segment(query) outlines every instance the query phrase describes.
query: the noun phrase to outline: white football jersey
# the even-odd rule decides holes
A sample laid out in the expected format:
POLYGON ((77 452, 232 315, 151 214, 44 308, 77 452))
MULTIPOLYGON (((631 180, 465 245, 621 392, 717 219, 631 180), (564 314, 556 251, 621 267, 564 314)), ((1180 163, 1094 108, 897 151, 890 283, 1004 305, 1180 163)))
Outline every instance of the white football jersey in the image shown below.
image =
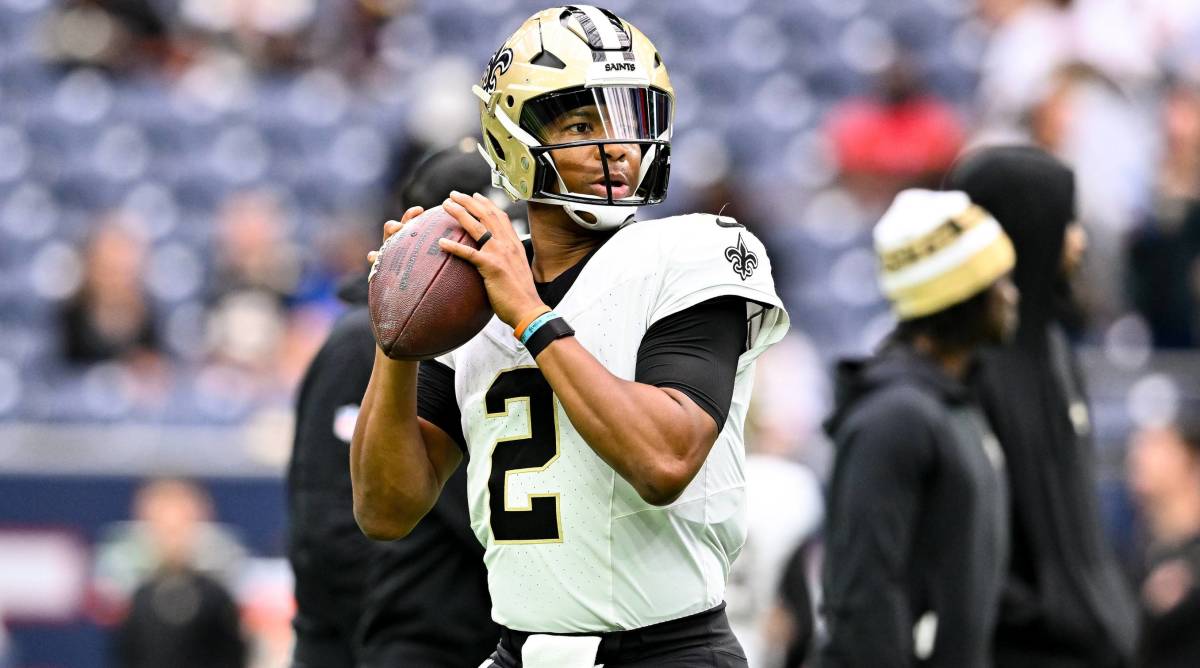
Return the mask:
POLYGON ((664 508, 650 505, 591 449, 575 429, 535 363, 507 326, 496 317, 466 345, 438 359, 455 370, 455 391, 469 452, 467 476, 472 527, 484 547, 495 621, 510 628, 530 632, 599 632, 637 628, 707 610, 722 601, 729 569, 745 539, 743 424, 753 382, 754 359, 784 335, 790 321, 774 289, 770 262, 760 241, 729 218, 697 214, 636 223, 620 231, 595 253, 555 309, 571 325, 580 344, 617 377, 633 381, 639 346, 647 329, 658 320, 715 297, 732 295, 746 298, 748 350, 740 357, 729 416, 703 467, 678 500, 664 508))

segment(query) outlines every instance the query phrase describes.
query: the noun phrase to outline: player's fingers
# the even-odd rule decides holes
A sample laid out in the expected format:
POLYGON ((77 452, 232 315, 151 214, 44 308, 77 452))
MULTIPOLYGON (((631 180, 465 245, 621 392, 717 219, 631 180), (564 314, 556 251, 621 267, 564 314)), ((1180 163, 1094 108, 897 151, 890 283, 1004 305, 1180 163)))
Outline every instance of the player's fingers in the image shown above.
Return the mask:
POLYGON ((514 239, 518 239, 518 235, 505 211, 489 198, 479 193, 474 193, 471 197, 472 201, 476 202, 487 211, 489 216, 495 219, 496 224, 489 226, 489 229, 498 230, 503 232, 507 232, 507 236, 514 239))
POLYGON ((384 242, 393 235, 403 228, 403 223, 393 220, 388 220, 383 227, 383 238, 384 242))
POLYGON ((449 213, 459 222, 472 238, 478 240, 484 233, 489 231, 488 227, 483 223, 477 219, 464 207, 451 199, 447 199, 443 204, 444 210, 449 213))
POLYGON ((424 208, 419 206, 414 206, 409 208, 403 213, 400 223, 407 223, 408 221, 424 212, 424 208))
POLYGON ((378 256, 378 251, 370 251, 367 255, 368 264, 373 264, 378 256))
POLYGON ((490 232, 496 233, 496 224, 491 212, 472 197, 463 193, 456 191, 452 191, 450 195, 450 199, 470 213, 475 219, 480 221, 490 232))
POLYGON ((495 235, 504 237, 513 238, 513 234, 505 232, 511 229, 511 224, 504 213, 490 199, 468 195, 455 191, 450 195, 454 201, 462 206, 481 222, 495 235))
POLYGON ((485 260, 484 256, 476 249, 446 238, 440 238, 438 242, 441 249, 450 254, 472 263, 477 267, 482 267, 485 260))

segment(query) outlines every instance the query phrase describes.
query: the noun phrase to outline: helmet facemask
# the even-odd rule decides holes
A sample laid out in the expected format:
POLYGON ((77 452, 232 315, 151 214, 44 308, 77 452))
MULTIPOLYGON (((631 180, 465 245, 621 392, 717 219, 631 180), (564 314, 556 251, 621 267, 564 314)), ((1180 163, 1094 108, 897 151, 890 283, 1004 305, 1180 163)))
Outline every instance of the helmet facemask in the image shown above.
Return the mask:
POLYGON ((669 176, 671 105, 670 97, 656 89, 624 86, 585 88, 547 94, 529 101, 522 111, 520 127, 537 141, 529 149, 538 165, 531 201, 564 205, 571 218, 588 227, 606 227, 623 223, 634 214, 637 206, 659 204, 665 196, 669 176), (584 174, 563 174, 573 167, 579 169, 582 161, 584 174), (575 191, 568 186, 567 180, 575 181, 575 191), (587 181, 579 191, 581 177, 587 181))

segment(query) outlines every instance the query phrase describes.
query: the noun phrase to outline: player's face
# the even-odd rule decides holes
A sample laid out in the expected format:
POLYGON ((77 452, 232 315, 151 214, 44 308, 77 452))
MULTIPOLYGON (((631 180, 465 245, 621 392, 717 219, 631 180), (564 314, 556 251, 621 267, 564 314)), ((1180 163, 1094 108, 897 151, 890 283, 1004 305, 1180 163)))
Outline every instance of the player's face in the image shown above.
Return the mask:
MULTIPOLYGON (((592 195, 607 198, 610 186, 613 199, 622 199, 632 195, 640 169, 642 154, 640 144, 633 143, 593 145, 551 150, 550 154, 569 193, 592 195), (607 159, 608 175, 606 179, 601 150, 607 159)), ((601 114, 596 106, 582 106, 558 116, 546 130, 547 145, 607 139, 601 114)))
POLYGON ((987 323, 986 327, 987 343, 994 344, 1005 343, 1011 339, 1016 330, 1019 318, 1018 313, 1019 291, 1008 275, 998 280, 989 288, 987 304, 987 323))

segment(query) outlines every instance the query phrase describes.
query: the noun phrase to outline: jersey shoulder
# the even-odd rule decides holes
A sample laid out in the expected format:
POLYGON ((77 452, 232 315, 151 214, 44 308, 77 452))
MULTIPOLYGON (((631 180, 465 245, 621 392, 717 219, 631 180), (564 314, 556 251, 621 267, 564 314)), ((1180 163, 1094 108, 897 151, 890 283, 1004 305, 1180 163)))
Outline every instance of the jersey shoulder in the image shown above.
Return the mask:
POLYGON ((749 364, 764 350, 782 337, 789 327, 789 317, 776 291, 771 271, 771 263, 764 245, 752 232, 732 218, 710 214, 690 214, 640 222, 623 229, 613 240, 622 242, 613 255, 631 259, 655 272, 657 286, 648 324, 712 299, 731 296, 747 300, 748 338, 752 347, 741 359, 740 365, 749 364))
POLYGON ((765 246, 752 232, 732 218, 710 214, 689 214, 659 219, 641 221, 622 230, 613 240, 621 244, 620 255, 627 257, 637 257, 657 268, 670 272, 685 273, 698 280, 713 283, 761 284, 771 282, 771 264, 765 246))
POLYGON ((656 219, 640 220, 622 229, 613 240, 620 243, 641 245, 656 244, 665 244, 666 249, 672 251, 672 256, 678 251, 708 249, 718 245, 728 245, 730 237, 735 239, 739 234, 761 248, 761 243, 746 227, 731 217, 700 213, 692 213, 656 219))
MULTIPOLYGON (((703 300, 725 295, 739 295, 770 306, 780 306, 771 274, 771 264, 765 246, 752 232, 732 218, 710 214, 689 214, 659 219, 642 221, 623 229, 612 241, 620 243, 617 254, 624 258, 636 258, 637 263, 651 268, 660 275, 660 303, 669 311, 675 311, 703 300)), ((671 313, 659 312, 660 317, 671 313)))

